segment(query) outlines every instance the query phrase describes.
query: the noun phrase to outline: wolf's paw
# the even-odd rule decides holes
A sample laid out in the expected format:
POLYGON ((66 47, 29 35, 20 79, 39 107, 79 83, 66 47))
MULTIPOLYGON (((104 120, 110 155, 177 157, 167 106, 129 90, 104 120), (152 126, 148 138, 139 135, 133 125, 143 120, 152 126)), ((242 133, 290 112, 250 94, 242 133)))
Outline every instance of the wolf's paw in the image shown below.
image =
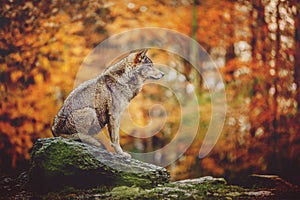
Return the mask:
POLYGON ((122 152, 121 155, 127 158, 131 158, 131 155, 130 154, 126 152, 122 152))

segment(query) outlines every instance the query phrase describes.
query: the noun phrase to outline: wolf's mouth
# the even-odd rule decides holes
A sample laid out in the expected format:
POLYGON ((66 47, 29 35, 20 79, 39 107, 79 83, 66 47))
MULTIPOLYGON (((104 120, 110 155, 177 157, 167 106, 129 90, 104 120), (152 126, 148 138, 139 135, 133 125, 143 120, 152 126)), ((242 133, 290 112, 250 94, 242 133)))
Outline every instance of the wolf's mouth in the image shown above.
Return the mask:
POLYGON ((149 77, 152 79, 157 80, 161 79, 164 75, 164 73, 160 73, 160 74, 156 76, 152 75, 149 77))

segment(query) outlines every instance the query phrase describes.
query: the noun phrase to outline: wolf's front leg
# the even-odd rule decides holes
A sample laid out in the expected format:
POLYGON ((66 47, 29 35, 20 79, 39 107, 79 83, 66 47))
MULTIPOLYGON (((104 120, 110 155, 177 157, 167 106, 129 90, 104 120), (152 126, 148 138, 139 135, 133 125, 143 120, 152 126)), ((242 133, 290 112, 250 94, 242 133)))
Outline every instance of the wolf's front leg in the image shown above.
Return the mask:
POLYGON ((111 145, 117 153, 129 158, 131 158, 131 155, 123 151, 120 145, 119 133, 120 125, 120 121, 119 117, 110 115, 108 126, 108 130, 110 137, 111 141, 111 145))

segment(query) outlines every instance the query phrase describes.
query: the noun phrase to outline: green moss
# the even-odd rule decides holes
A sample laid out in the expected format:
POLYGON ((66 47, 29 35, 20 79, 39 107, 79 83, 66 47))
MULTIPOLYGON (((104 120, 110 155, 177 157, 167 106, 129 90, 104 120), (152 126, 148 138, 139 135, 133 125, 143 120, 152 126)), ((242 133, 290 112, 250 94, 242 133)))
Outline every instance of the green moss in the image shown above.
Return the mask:
POLYGON ((109 199, 113 200, 124 199, 138 200, 143 199, 149 199, 153 200, 168 199, 210 199, 216 200, 223 199, 269 199, 268 196, 259 196, 264 194, 268 195, 272 192, 250 189, 237 186, 228 185, 217 179, 209 180, 210 181, 205 180, 204 182, 200 183, 198 180, 193 182, 193 180, 185 182, 175 182, 157 186, 150 189, 144 189, 140 187, 136 186, 120 186, 112 188, 103 188, 87 190, 72 190, 61 192, 59 195, 56 193, 47 194, 46 196, 41 196, 45 199, 109 199))
POLYGON ((238 186, 231 186, 221 182, 223 181, 217 180, 200 183, 186 182, 188 183, 170 183, 163 185, 150 189, 143 189, 135 186, 131 187, 123 186, 114 188, 113 190, 102 195, 100 197, 111 199, 250 199, 252 198, 249 194, 250 189, 246 189, 238 186))
POLYGON ((93 187, 101 185, 113 186, 128 185, 126 186, 138 185, 143 188, 148 188, 153 187, 160 183, 164 183, 169 181, 169 174, 167 170, 163 168, 138 161, 133 159, 128 160, 121 156, 113 154, 101 149, 85 144, 61 138, 49 138, 37 140, 32 152, 31 166, 29 172, 29 180, 31 187, 35 190, 39 190, 42 188, 47 188, 47 190, 60 190, 66 186, 81 188, 93 187))
POLYGON ((137 187, 120 186, 119 187, 115 187, 110 193, 111 197, 113 197, 113 199, 121 199, 119 198, 126 199, 132 199, 137 197, 143 190, 141 188, 137 187))
POLYGON ((38 165, 38 167, 44 169, 44 172, 48 173, 50 177, 52 172, 59 173, 69 176, 74 174, 74 170, 70 170, 71 166, 74 168, 75 167, 80 170, 93 169, 97 168, 97 160, 90 154, 86 154, 80 146, 76 146, 57 140, 59 141, 50 145, 45 145, 41 148, 36 151, 34 157, 35 155, 35 165, 38 165), (47 153, 45 156, 45 151, 47 153))

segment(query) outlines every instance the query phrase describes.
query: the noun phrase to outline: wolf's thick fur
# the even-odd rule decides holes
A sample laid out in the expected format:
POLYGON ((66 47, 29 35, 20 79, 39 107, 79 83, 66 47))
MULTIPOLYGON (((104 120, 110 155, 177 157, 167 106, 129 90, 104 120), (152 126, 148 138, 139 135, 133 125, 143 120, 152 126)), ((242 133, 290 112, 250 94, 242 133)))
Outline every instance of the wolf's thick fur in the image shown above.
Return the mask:
POLYGON ((52 130, 54 136, 61 136, 89 143, 96 146, 101 146, 101 143, 93 137, 95 134, 99 133, 102 128, 107 125, 112 147, 114 148, 116 152, 125 156, 130 157, 130 155, 123 151, 119 143, 119 138, 120 116, 122 112, 128 105, 131 99, 133 98, 141 91, 144 81, 148 79, 158 79, 162 78, 164 74, 153 66, 152 62, 146 55, 147 50, 143 49, 132 53, 117 63, 109 67, 100 75, 96 78, 85 82, 80 85, 70 93, 55 118, 52 130))

